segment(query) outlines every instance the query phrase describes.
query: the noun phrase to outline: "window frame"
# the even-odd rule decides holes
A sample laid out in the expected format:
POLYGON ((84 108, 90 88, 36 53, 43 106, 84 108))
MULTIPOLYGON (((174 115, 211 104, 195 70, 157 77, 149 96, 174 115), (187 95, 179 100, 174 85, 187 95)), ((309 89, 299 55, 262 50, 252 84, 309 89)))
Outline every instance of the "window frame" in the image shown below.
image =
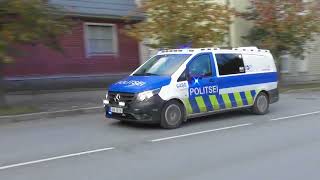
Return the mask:
POLYGON ((209 57, 210 63, 211 75, 208 75, 201 78, 215 77, 213 76, 216 75, 216 71, 214 71, 213 67, 215 66, 212 61, 214 61, 214 57, 212 52, 203 52, 205 53, 201 53, 197 54, 191 58, 191 60, 187 63, 186 67, 185 71, 186 69, 186 76, 188 81, 189 75, 189 67, 192 62, 197 58, 200 56, 204 55, 208 55, 209 57))
POLYGON ((87 58, 98 56, 111 56, 118 55, 119 50, 118 43, 118 35, 117 28, 116 24, 106 23, 100 23, 86 22, 83 24, 84 34, 84 40, 85 46, 84 44, 85 49, 85 53, 87 58), (114 51, 115 52, 105 53, 97 53, 99 54, 89 52, 89 26, 102 26, 111 27, 112 29, 112 44, 114 51))
POLYGON ((298 67, 297 68, 299 73, 307 73, 309 68, 309 62, 308 60, 310 59, 306 58, 304 59, 302 59, 298 60, 297 65, 298 63, 298 67))
POLYGON ((245 65, 243 57, 243 53, 236 52, 238 53, 232 52, 217 52, 213 53, 214 62, 216 70, 217 77, 226 77, 239 76, 247 74, 245 67, 245 65), (244 65, 244 71, 243 73, 231 74, 225 75, 221 75, 219 70, 218 61, 216 55, 219 54, 240 54, 242 56, 242 60, 244 65))

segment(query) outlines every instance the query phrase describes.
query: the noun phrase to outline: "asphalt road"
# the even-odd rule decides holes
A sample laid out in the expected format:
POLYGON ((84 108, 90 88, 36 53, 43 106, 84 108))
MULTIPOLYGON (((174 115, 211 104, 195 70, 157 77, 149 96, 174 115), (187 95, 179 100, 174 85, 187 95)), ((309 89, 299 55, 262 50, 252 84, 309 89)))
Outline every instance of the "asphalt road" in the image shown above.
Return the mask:
POLYGON ((253 115, 244 111, 228 113, 190 120, 179 129, 171 130, 163 130, 156 126, 123 124, 113 120, 106 120, 102 114, 88 115, 5 124, 0 126, 0 180, 65 180, 69 179, 86 180, 151 180, 158 180, 168 179, 172 180, 211 179, 223 180, 228 179, 291 180, 320 180, 320 92, 309 93, 289 94, 282 95, 279 103, 271 105, 269 114, 262 116, 253 115))

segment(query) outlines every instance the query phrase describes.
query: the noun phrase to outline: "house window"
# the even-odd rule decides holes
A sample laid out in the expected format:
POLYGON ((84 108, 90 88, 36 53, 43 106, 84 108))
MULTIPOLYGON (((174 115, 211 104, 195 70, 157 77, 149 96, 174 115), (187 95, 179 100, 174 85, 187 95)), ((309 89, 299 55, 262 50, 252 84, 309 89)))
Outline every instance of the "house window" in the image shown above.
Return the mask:
POLYGON ((308 70, 308 59, 304 59, 302 60, 298 60, 297 66, 298 72, 307 72, 308 70))
POLYGON ((229 75, 245 73, 245 69, 243 59, 241 54, 216 54, 216 56, 219 72, 220 75, 229 75))
POLYGON ((114 25, 107 24, 91 23, 86 23, 85 27, 85 31, 86 51, 88 56, 97 55, 102 55, 113 54, 117 53, 117 38, 116 29, 114 25))

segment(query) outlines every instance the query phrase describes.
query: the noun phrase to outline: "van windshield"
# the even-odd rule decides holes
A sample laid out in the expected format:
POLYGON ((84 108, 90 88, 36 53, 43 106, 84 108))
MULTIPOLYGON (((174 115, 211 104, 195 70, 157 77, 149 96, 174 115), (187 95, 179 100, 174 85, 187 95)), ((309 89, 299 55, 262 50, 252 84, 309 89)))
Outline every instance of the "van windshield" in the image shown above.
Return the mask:
POLYGON ((167 54, 163 55, 158 55, 150 59, 136 71, 133 75, 134 76, 171 76, 188 58, 192 55, 190 54, 167 54))

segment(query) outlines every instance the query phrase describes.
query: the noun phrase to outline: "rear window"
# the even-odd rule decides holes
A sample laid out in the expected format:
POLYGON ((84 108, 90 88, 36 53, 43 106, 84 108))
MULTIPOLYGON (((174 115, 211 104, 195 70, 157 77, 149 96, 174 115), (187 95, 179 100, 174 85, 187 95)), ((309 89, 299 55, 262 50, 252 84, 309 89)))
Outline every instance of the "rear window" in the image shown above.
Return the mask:
POLYGON ((245 69, 243 59, 241 54, 215 54, 218 66, 219 74, 222 75, 228 75, 245 73, 245 69))

